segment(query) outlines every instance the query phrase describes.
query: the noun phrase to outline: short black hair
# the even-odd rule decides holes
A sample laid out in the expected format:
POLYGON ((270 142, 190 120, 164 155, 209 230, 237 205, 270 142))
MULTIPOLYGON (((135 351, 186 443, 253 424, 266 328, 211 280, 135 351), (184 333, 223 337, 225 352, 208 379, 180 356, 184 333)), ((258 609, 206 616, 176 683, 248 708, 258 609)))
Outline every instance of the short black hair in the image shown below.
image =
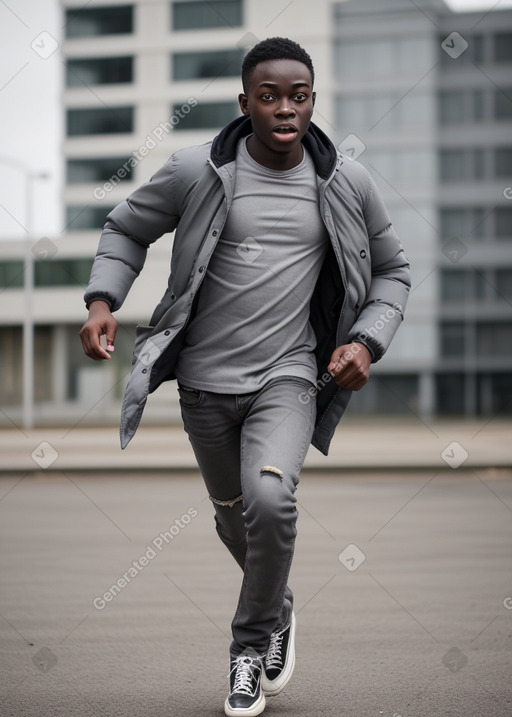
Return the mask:
POLYGON ((257 64, 270 60, 294 60, 303 63, 308 69, 311 75, 312 87, 314 83, 314 70, 312 61, 310 55, 297 43, 287 38, 273 37, 264 40, 255 45, 247 54, 243 60, 241 76, 244 92, 246 91, 249 79, 257 64))

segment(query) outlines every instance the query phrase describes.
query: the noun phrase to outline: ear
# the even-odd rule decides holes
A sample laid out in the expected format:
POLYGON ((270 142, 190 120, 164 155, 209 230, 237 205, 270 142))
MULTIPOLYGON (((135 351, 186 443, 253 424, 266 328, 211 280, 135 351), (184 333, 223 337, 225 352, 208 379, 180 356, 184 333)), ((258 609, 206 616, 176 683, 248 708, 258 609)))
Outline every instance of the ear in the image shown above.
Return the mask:
POLYGON ((312 103, 314 107, 316 100, 316 92, 313 92, 312 95, 312 103))
POLYGON ((248 100, 247 96, 243 93, 239 94, 238 99, 239 104, 242 114, 246 115, 250 114, 248 106, 248 100))

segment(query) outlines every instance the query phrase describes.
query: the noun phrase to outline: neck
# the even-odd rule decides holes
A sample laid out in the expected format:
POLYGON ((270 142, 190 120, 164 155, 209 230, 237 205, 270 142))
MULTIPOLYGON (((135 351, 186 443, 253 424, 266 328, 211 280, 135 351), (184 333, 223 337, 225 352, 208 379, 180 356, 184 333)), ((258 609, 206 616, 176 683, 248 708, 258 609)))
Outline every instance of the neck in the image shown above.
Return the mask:
POLYGON ((304 155, 304 151, 301 144, 295 147, 289 151, 277 152, 271 150, 257 140, 254 134, 248 137, 246 145, 250 156, 259 164, 270 169, 285 171, 291 169, 301 163, 304 155))

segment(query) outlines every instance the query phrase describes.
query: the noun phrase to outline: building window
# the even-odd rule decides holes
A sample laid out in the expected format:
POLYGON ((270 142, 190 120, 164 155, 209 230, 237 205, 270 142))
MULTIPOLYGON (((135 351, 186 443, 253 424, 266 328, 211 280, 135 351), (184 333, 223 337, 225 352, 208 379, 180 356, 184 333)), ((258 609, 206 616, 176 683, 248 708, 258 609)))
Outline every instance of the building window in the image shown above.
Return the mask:
POLYGON ((484 154, 482 149, 458 149, 456 150, 442 150, 440 153, 440 179, 445 182, 454 181, 472 181, 484 178, 484 154))
POLYGON ((91 258, 71 258, 67 259, 53 259, 50 261, 36 261, 34 267, 34 282, 36 287, 57 287, 80 286, 87 286, 93 261, 91 258))
POLYGON ((512 177, 512 147, 503 147, 494 149, 494 172, 496 178, 505 178, 512 177))
POLYGON ((503 89, 495 88, 494 99, 495 118, 499 120, 503 119, 512 120, 512 88, 507 88, 503 89))
POLYGON ((497 207, 495 214, 495 237, 502 239, 512 239, 512 208, 504 207, 497 207))
POLYGON ((222 77, 239 77, 241 70, 241 65, 243 58, 243 50, 240 49, 230 50, 174 53, 172 56, 172 78, 175 80, 186 80, 203 78, 222 77))
POLYGON ((441 273, 441 297, 443 301, 462 301, 469 298, 468 274, 464 271, 450 270, 443 270, 441 273))
POLYGON ((496 275, 494 284, 497 298, 503 301, 512 302, 512 268, 508 269, 496 269, 496 275))
POLYGON ((512 323, 486 323, 486 324, 477 325, 476 339, 477 337, 477 353, 479 357, 491 358, 500 357, 504 358, 512 356, 512 323))
POLYGON ((441 91, 439 95, 438 110, 439 122, 444 125, 477 122, 483 120, 485 115, 484 108, 484 95, 483 90, 457 90, 441 91))
POLYGON ((4 326, 0 328, 0 362, 2 366, 2 370, 0 373, 0 403, 3 405, 13 405, 21 403, 22 399, 22 384, 23 380, 22 373, 22 352, 23 348, 21 327, 4 326))
POLYGON ((465 378, 463 374, 439 374, 436 381, 437 407, 439 414, 458 414, 463 415, 465 412, 465 378))
POLYGON ((505 33, 498 33, 494 35, 494 59, 496 63, 505 62, 512 62, 512 32, 507 32, 505 33))
POLYGON ((106 206, 102 205, 96 206, 88 206, 70 205, 66 207, 66 229, 70 231, 100 229, 104 226, 107 216, 113 208, 112 206, 106 206))
POLYGON ((344 94, 336 98, 335 108, 337 126, 343 131, 351 129, 372 128, 377 127, 382 129, 411 126, 415 128, 431 123, 431 110, 432 102, 428 95, 421 93, 411 93, 405 98, 401 98, 400 94, 391 92, 390 93, 355 96, 348 96, 344 94))
POLYGON ((67 159, 67 183, 84 183, 103 182, 108 180, 117 173, 121 167, 125 170, 124 178, 129 181, 132 178, 133 168, 126 157, 104 157, 92 159, 67 159))
POLYGON ((242 25, 242 0, 210 0, 206 1, 196 0, 172 3, 172 26, 174 30, 182 30, 227 27, 238 27, 242 25))
POLYGON ((203 102, 190 109, 189 115, 182 112, 183 105, 180 103, 173 105, 171 113, 176 116, 181 117, 179 123, 174 127, 175 131, 182 130, 211 129, 221 128, 237 117, 240 111, 238 103, 230 101, 223 102, 203 102))
POLYGON ((484 36, 480 34, 470 35, 464 33, 464 38, 468 44, 467 49, 455 59, 448 54, 444 48, 444 41, 449 33, 448 32, 439 37, 439 48, 441 64, 447 66, 455 66, 455 63, 482 63, 484 60, 484 36))
POLYGON ((120 83, 129 83, 133 82, 133 57, 129 56, 118 56, 120 57, 73 59, 68 60, 66 67, 66 83, 68 87, 81 87, 84 85, 95 85, 120 83))
POLYGON ((134 126, 134 108, 129 106, 122 107, 85 109, 69 109, 67 112, 67 137, 76 136, 121 133, 129 133, 133 132, 134 126))
POLYGON ((88 7, 66 10, 66 20, 65 31, 68 38, 101 36, 106 35, 129 34, 133 32, 134 25, 133 20, 133 5, 122 5, 93 8, 88 7))
POLYGON ((440 329, 440 335, 441 355, 448 358, 455 357, 462 357, 465 353, 465 327, 463 323, 457 322, 442 323, 440 329))
POLYGON ((17 288, 22 287, 24 282, 24 262, 21 260, 4 260, 0 262, 0 289, 17 288))
POLYGON ((345 77, 381 76, 406 75, 417 72, 425 71, 431 67, 432 57, 430 41, 420 37, 413 37, 409 39, 375 40, 355 40, 341 39, 336 42, 334 54, 335 74, 345 77))
POLYGON ((454 237, 458 237, 472 239, 480 239, 493 234, 493 208, 475 207, 446 207, 441 210, 440 215, 440 231, 442 239, 448 239, 454 237))

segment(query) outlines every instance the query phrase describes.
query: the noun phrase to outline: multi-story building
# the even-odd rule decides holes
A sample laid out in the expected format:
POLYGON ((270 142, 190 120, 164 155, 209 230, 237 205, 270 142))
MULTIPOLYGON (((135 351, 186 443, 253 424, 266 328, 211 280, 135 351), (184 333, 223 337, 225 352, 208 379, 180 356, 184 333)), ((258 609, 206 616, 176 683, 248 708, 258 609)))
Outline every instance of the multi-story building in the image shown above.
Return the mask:
MULTIPOLYGON (((224 124, 238 115, 239 72, 244 50, 262 38, 274 35, 291 36, 308 49, 315 63, 317 100, 314 119, 348 155, 367 165, 378 183, 413 266, 413 288, 406 321, 386 358, 374 368, 374 380, 353 400, 353 412, 412 412, 423 417, 435 414, 492 414, 509 409, 512 396, 512 187, 512 10, 460 14, 451 12, 441 0, 349 0, 338 3, 322 0, 312 4, 299 0, 279 7, 267 0, 135 0, 131 2, 62 0, 65 31, 62 47, 65 75, 63 102, 66 136, 63 143, 66 183, 63 197, 66 229, 63 238, 47 240, 35 247, 36 419, 117 417, 120 395, 129 363, 134 324, 146 322, 165 285, 172 237, 163 238, 151 248, 146 268, 118 316, 120 326, 114 361, 98 365, 83 356, 76 333, 85 316, 81 297, 106 213, 138 185, 149 178, 174 150, 212 138, 224 124)), ((18 243, 2 243, 0 311, 6 301, 14 310, 2 312, 2 363, 7 369, 0 385, 0 405, 6 416, 18 421, 20 411, 23 259, 18 243)), ((147 420, 176 413, 175 391, 170 387, 151 398, 147 420)))

